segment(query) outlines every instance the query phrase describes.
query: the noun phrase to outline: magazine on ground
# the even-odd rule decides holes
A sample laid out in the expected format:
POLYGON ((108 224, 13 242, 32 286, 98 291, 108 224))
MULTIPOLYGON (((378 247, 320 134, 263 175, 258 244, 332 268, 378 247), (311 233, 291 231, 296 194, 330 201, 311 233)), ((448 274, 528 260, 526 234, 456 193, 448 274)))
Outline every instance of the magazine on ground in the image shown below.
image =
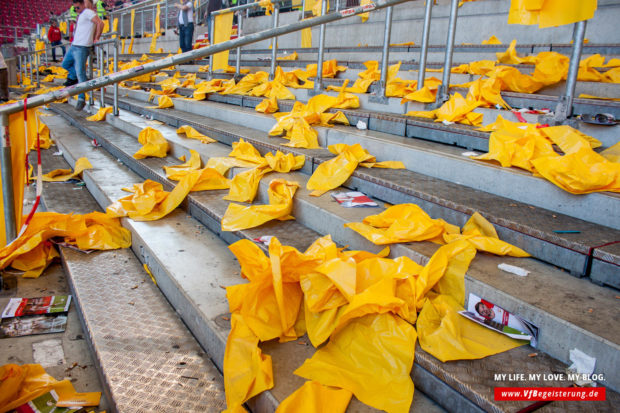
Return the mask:
POLYGON ((378 204, 373 201, 367 196, 361 192, 354 191, 350 192, 346 192, 332 193, 332 197, 342 206, 347 208, 360 207, 378 207, 378 204))
POLYGON ((528 340, 534 348, 537 346, 537 341, 539 330, 537 326, 519 316, 515 315, 492 303, 477 296, 471 293, 469 294, 467 310, 460 311, 459 314, 483 326, 515 339, 522 340, 528 340))
POLYGON ((17 317, 2 319, 0 323, 0 338, 6 338, 32 335, 56 333, 64 332, 67 324, 67 315, 63 313, 56 313, 52 314, 44 314, 38 315, 17 317))
POLYGON ((62 407, 57 406, 59 397, 55 391, 51 389, 51 391, 40 396, 18 407, 14 411, 18 413, 74 413, 83 412, 86 410, 81 407, 74 408, 62 407))
POLYGON ((71 295, 62 295, 60 296, 49 296, 34 298, 11 298, 1 315, 2 318, 7 318, 34 315, 68 312, 71 300, 71 295))

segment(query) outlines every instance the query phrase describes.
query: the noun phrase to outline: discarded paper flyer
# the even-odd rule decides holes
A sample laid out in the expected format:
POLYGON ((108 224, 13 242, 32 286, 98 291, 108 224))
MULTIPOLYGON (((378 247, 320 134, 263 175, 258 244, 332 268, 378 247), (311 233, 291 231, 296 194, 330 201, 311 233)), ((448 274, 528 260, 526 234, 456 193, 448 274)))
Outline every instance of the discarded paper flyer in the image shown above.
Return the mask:
POLYGON ((27 316, 4 319, 0 322, 0 338, 18 337, 32 335, 56 333, 65 332, 67 321, 67 315, 63 314, 43 314, 41 315, 27 316))
POLYGON ((86 411, 82 407, 72 408, 56 406, 59 398, 59 397, 55 391, 51 389, 51 391, 40 396, 22 405, 15 409, 15 412, 20 413, 76 413, 86 411))
POLYGON ((459 314, 483 326, 501 333, 514 339, 530 341, 532 346, 536 348, 539 329, 532 323, 516 315, 509 312, 498 306, 471 293, 469 293, 468 306, 466 311, 460 311, 459 314))
POLYGON ((68 312, 71 300, 71 295, 63 295, 61 296, 49 296, 34 298, 11 298, 9 302, 2 313, 2 318, 18 317, 23 316, 68 312))
POLYGON ((332 197, 340 204, 344 207, 348 208, 359 207, 378 207, 378 204, 373 201, 367 196, 360 192, 354 191, 352 192, 346 192, 332 193, 332 197))

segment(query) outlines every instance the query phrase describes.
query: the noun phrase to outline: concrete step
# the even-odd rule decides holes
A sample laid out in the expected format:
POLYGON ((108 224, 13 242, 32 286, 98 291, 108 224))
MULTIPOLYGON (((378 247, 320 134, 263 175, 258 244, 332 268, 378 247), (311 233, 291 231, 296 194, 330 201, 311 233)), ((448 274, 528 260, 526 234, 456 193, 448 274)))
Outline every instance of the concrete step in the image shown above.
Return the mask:
MULTIPOLYGON (((344 110, 345 114, 353 125, 362 120, 370 127, 368 131, 361 131, 352 127, 337 126, 330 128, 316 127, 322 148, 337 143, 359 143, 380 160, 401 160, 408 170, 528 204, 615 229, 620 229, 620 220, 619 195, 611 193, 599 193, 577 196, 564 191, 547 181, 515 168, 503 168, 488 163, 472 160, 462 155, 463 150, 452 146, 412 139, 404 139, 397 134, 388 134, 374 131, 373 122, 381 122, 390 116, 377 116, 367 112, 344 110), (546 197, 539 197, 538 193, 545 193, 546 197), (360 118, 367 113, 370 118, 360 118)), ((275 124, 273 117, 246 108, 206 101, 193 101, 178 98, 174 100, 176 110, 220 120, 266 132, 275 124)), ((402 128, 416 127, 422 131, 416 135, 428 138, 432 134, 450 144, 455 142, 450 134, 468 138, 470 142, 487 140, 488 134, 475 131, 463 125, 445 125, 432 122, 406 120, 408 124, 402 124, 402 128)), ((127 90, 128 97, 145 102, 149 93, 133 90, 127 90)), ((241 104, 249 99, 241 96, 221 96, 226 103, 241 104)), ((280 102, 281 110, 286 111, 291 109, 280 102)), ((269 138, 274 142, 273 147, 278 147, 279 143, 275 138, 269 138)), ((261 98, 253 98, 254 105, 259 102, 261 98)), ((211 99, 220 95, 211 95, 211 99)), ((164 110, 156 112, 168 113, 164 110)))
MULTIPOLYGON (((61 258, 89 344, 93 354, 110 408, 113 412, 135 411, 139 412, 156 411, 183 412, 191 411, 216 412, 225 408, 223 376, 201 348, 157 287, 151 281, 131 249, 94 252, 88 255, 69 248, 60 247, 61 258)), ((86 188, 63 183, 44 183, 42 201, 46 210, 63 213, 86 213, 103 210, 86 188)), ((62 157, 53 155, 54 149, 42 150, 45 171, 70 167, 62 157)), ((54 136, 67 131, 59 120, 47 117, 54 136)), ((188 225, 191 220, 179 211, 175 219, 188 225)), ((116 179, 130 179, 129 174, 117 168, 116 179)))
MULTIPOLYGON (((526 406, 522 403, 499 403, 493 400, 493 386, 501 385, 494 381, 492 372, 514 368, 535 372, 563 370, 561 364, 541 353, 534 360, 527 355, 532 351, 522 347, 511 351, 481 360, 441 363, 420 349, 416 349, 416 365, 413 375, 416 386, 451 411, 476 411, 480 409, 497 411, 516 410, 526 406), (481 374, 470 374, 469 371, 477 371, 481 374)), ((168 189, 173 185, 160 174, 162 164, 177 164, 178 160, 171 156, 164 159, 148 159, 140 161, 132 161, 131 155, 139 145, 134 138, 104 123, 84 122, 82 115, 64 105, 53 107, 56 111, 64 113, 78 128, 89 136, 96 137, 106 150, 110 150, 114 158, 121 156, 121 161, 128 162, 131 168, 142 171, 141 175, 164 183, 168 189), (115 136, 111 140, 105 136, 115 136)), ((277 235, 285 243, 303 249, 315 239, 317 232, 301 224, 301 217, 297 216, 297 221, 273 222, 256 229, 221 234, 228 242, 241 238, 250 239, 259 235, 277 235)), ((219 222, 228 203, 221 200, 222 191, 189 195, 188 211, 214 232, 220 232, 219 222)), ((74 159, 94 151, 88 141, 81 143, 70 134, 57 137, 66 156, 74 159)), ((109 172, 100 172, 102 182, 106 182, 110 171, 98 159, 94 161, 109 172)), ((417 252, 414 257, 422 263, 428 254, 417 252)), ((565 327, 553 333, 561 341, 565 327)), ((570 409, 570 404, 556 404, 559 409, 570 409)), ((615 400, 615 393, 609 391, 607 400, 615 400)), ((410 249, 397 249, 392 252, 397 255, 410 249)), ((332 210, 322 216, 332 220, 332 210)), ((577 344, 571 336, 569 342, 582 348, 582 343, 577 344)), ((205 147, 205 152, 217 147, 212 144, 205 147)), ((539 293, 545 282, 536 283, 539 293)), ((98 191, 95 185, 90 185, 89 190, 98 191)), ((158 223, 144 223, 157 228, 158 223)), ((171 256, 169 247, 164 256, 171 256)), ((278 346, 284 352, 289 351, 283 346, 278 346)), ((89 176, 97 171, 85 171, 89 176)), ((579 287, 589 286, 600 288, 586 283, 579 287)), ((169 259, 160 259, 160 263, 165 263, 169 259)), ((294 360, 294 355, 289 355, 288 360, 294 360)), ((468 280, 468 289, 472 291, 471 284, 468 280)), ((296 201, 295 210, 301 204, 296 201)), ((187 271, 183 270, 183 275, 187 277, 187 271)), ((167 237, 173 238, 167 231, 167 237)), ((582 280, 569 278, 577 282, 582 280)), ((547 295, 547 304, 551 301, 547 295)), ((422 245, 422 249, 430 247, 422 245)), ((125 181, 122 186, 129 184, 125 181)))
MULTIPOLYGON (((153 222, 137 222, 123 218, 123 225, 132 232, 132 248, 138 259, 149 267, 157 282, 157 286, 218 368, 222 370, 226 340, 230 327, 230 316, 224 287, 246 282, 240 275, 237 261, 227 248, 225 242, 214 233, 179 209, 163 219, 153 222)), ((88 137, 59 117, 45 118, 59 147, 70 164, 82 156, 87 156, 96 169, 84 171, 84 180, 88 189, 103 208, 122 195, 121 187, 143 181, 143 177, 138 176, 103 149, 93 147, 88 137)), ((248 404, 253 412, 273 412, 279 403, 303 383, 304 379, 291 373, 314 353, 306 337, 299 340, 284 344, 264 343, 262 350, 273 357, 274 379, 275 387, 250 400, 248 404)), ((410 412, 440 412, 445 411, 423 393, 423 385, 419 383, 410 412)), ((303 240, 315 240, 319 235, 291 221, 286 232, 304 235, 303 240)), ((124 255, 118 258, 97 259, 93 264, 105 271, 126 259, 124 255)), ((349 407, 348 412, 371 412, 376 411, 353 398, 349 407)), ((191 386, 185 390, 195 392, 186 396, 179 388, 179 395, 193 401, 203 390, 197 391, 193 380, 187 380, 191 386)), ((153 399, 158 389, 148 388, 136 393, 145 400, 153 399)), ((152 305, 145 307, 144 319, 161 318, 152 305)), ((444 404, 455 407, 472 405, 465 399, 460 401, 454 397, 444 404)), ((190 408, 183 411, 221 411, 224 405, 211 408, 190 408)), ((431 374, 420 368, 416 368, 417 382, 431 374)), ((138 284, 157 289, 149 282, 130 281, 129 285, 138 284)), ((110 283, 118 282, 119 271, 114 271, 114 277, 108 277, 110 283)), ((280 237, 284 243, 292 244, 294 236, 280 237)), ((239 239, 239 234, 231 234, 227 241, 233 242, 239 239)), ((456 393, 444 384, 444 393, 452 395, 456 393)), ((209 196, 214 200, 222 196, 222 190, 209 196)), ((130 363, 119 364, 126 375, 130 363)), ((78 261, 78 265, 89 259, 89 255, 78 261)), ((60 190, 65 190, 69 185, 61 185, 60 190)), ((225 208, 225 202, 219 202, 219 206, 225 208)), ((46 164, 45 171, 53 169, 46 164)), ((132 298, 138 293, 132 291, 132 298)), ((214 224, 220 221, 211 219, 214 224)), ((205 391, 205 397, 211 396, 205 391)))

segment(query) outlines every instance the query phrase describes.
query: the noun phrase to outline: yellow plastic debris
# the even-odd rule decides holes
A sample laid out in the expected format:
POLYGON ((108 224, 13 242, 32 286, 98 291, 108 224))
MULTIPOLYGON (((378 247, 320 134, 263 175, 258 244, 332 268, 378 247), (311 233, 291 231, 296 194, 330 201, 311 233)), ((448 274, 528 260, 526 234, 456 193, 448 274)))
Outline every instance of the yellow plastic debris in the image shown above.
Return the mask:
POLYGON ((255 107, 255 110, 259 112, 266 113, 272 113, 277 112, 279 108, 278 107, 277 99, 274 97, 270 97, 272 98, 267 98, 265 99, 255 107))
POLYGON ((26 364, 22 365, 10 364, 6 364, 0 367, 0 412, 4 413, 13 410, 46 393, 53 391, 58 395, 58 405, 65 405, 68 403, 75 407, 97 406, 100 402, 101 392, 77 393, 69 380, 65 380, 59 381, 45 372, 44 368, 38 364, 26 364))
POLYGON ((450 296, 441 294, 437 295, 431 294, 417 318, 416 328, 422 349, 429 353, 443 362, 466 359, 478 359, 509 350, 528 343, 524 341, 518 341, 493 331, 461 316, 457 312, 465 309, 450 296))
POLYGON ((338 187, 344 183, 351 175, 358 165, 366 167, 378 167, 394 169, 405 169, 404 164, 399 161, 376 162, 376 158, 370 154, 358 144, 352 145, 338 144, 328 146, 331 153, 337 154, 336 157, 319 165, 310 178, 307 183, 306 188, 313 191, 311 196, 319 196, 330 190, 338 187))
POLYGON ((600 152, 600 154, 608 160, 612 162, 620 163, 620 142, 619 142, 614 145, 600 152))
POLYGON ((199 169, 201 165, 201 161, 199 153, 195 151, 190 149, 190 159, 183 163, 183 164, 171 166, 164 166, 163 168, 165 172, 168 179, 175 180, 177 181, 187 174, 187 172, 199 169))
POLYGON ((63 182, 67 181, 71 179, 79 178, 82 172, 87 169, 92 169, 93 167, 86 157, 82 157, 77 160, 75 164, 75 169, 73 172, 69 169, 58 169, 51 171, 41 177, 44 182, 63 182))
POLYGON ((508 24, 514 24, 531 25, 538 24, 539 28, 544 28, 570 24, 583 20, 587 20, 592 18, 597 8, 597 0, 511 0, 511 4, 508 19, 508 24))
POLYGON ((344 413, 349 403, 352 396, 351 392, 347 390, 333 387, 325 386, 315 381, 308 381, 280 403, 275 413, 296 413, 303 405, 303 410, 308 413, 319 413, 328 411, 331 413, 344 413))
POLYGON ((243 412, 242 404, 252 397, 273 387, 273 376, 271 359, 270 355, 263 355, 258 345, 259 339, 246 324, 241 315, 233 313, 231 319, 231 330, 228 336, 224 358, 224 379, 227 407, 226 412, 233 412, 240 408, 243 412))
POLYGON ((302 366, 295 371, 296 375, 330 386, 334 386, 349 390, 361 401, 371 406, 391 413, 408 412, 413 398, 414 387, 410 375, 414 359, 414 350, 417 335, 414 328, 400 317, 387 313, 385 314, 372 314, 353 320, 343 329, 332 336, 328 344, 317 351, 311 359, 306 360, 302 366))
POLYGON ((278 57, 277 60, 286 61, 293 61, 298 60, 298 55, 297 51, 295 51, 291 54, 286 56, 278 57))
POLYGON ((100 121, 105 120, 107 114, 111 113, 113 111, 113 107, 104 107, 99 109, 97 113, 93 115, 86 118, 86 120, 91 121, 100 121))
POLYGON ((499 45, 503 43, 494 35, 493 35, 487 40, 483 40, 482 43, 483 45, 487 44, 492 45, 499 45))
POLYGON ((139 133, 138 140, 143 146, 132 156, 137 159, 142 159, 149 156, 160 157, 166 157, 169 147, 168 143, 159 131, 150 127, 146 127, 139 133))
POLYGON ((128 230, 121 227, 119 221, 99 212, 82 215, 64 214, 49 212, 38 212, 34 214, 24 233, 8 246, 0 249, 0 269, 6 268, 16 260, 20 262, 20 269, 26 272, 25 277, 38 277, 46 267, 50 260, 41 261, 41 257, 46 256, 50 259, 52 254, 45 242, 51 237, 64 237, 64 241, 85 250, 92 249, 106 250, 129 247, 131 243, 131 236, 128 230), (35 249, 45 249, 45 254, 35 249))
POLYGON ((231 203, 228 207, 222 220, 222 231, 238 231, 244 229, 253 228, 261 225, 266 222, 275 219, 283 220, 294 219, 291 215, 293 204, 293 197, 300 184, 280 179, 273 179, 269 186, 269 205, 245 206, 237 204, 231 203))
POLYGON ((516 50, 516 39, 513 39, 510 44, 508 48, 505 52, 500 52, 496 53, 498 62, 506 64, 521 64, 525 63, 528 64, 532 64, 536 62, 536 56, 520 57, 518 56, 516 50))
POLYGON ((187 138, 192 139, 196 139, 205 144, 217 142, 216 140, 206 136, 202 134, 189 125, 182 125, 177 130, 177 134, 185 134, 187 138))
POLYGON ((167 95, 163 95, 159 97, 157 106, 150 106, 147 108, 151 108, 162 109, 167 108, 174 107, 174 104, 170 97, 166 96, 167 95))

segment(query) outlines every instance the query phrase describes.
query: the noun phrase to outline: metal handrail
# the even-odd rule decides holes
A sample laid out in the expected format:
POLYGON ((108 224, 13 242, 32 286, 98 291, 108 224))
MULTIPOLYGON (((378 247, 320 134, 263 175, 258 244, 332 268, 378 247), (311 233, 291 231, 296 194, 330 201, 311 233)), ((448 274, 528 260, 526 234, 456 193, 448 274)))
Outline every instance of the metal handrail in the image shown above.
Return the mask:
POLYGON ((150 6, 154 5, 159 4, 167 3, 167 1, 155 0, 145 0, 141 2, 134 4, 130 6, 117 9, 108 12, 108 14, 121 14, 127 11, 131 11, 133 9, 137 9, 141 7, 150 6))
MULTIPOLYGON (((238 11, 244 10, 255 7, 260 6, 259 2, 258 1, 256 2, 250 3, 227 8, 226 9, 222 9, 212 12, 211 15, 216 15, 225 14, 238 11)), ((274 1, 272 0, 272 4, 274 4, 274 6, 278 3, 283 3, 287 0, 276 0, 274 1)))

